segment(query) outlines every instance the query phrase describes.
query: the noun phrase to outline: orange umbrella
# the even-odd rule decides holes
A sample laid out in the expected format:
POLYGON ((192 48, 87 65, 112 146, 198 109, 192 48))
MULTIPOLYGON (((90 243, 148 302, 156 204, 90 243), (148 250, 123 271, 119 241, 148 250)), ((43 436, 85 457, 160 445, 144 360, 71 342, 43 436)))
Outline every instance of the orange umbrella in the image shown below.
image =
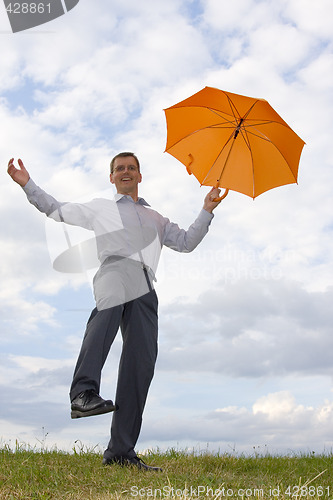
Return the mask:
POLYGON ((165 151, 172 155, 185 165, 189 174, 193 174, 202 185, 226 188, 223 198, 227 194, 229 189, 245 194, 253 198, 270 189, 283 185, 297 182, 298 168, 301 152, 305 143, 287 124, 269 104, 266 100, 248 97, 209 87, 206 87, 194 95, 164 110, 167 122, 167 142, 165 151))

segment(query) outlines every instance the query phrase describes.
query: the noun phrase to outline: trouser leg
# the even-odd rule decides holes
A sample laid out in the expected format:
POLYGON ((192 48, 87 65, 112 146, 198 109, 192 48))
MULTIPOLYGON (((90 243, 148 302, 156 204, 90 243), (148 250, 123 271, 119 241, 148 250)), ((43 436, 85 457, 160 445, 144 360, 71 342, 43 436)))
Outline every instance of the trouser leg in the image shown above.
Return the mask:
POLYGON ((121 325, 123 340, 123 348, 119 368, 116 398, 116 403, 119 408, 113 415, 111 430, 111 438, 107 449, 104 454, 104 458, 112 458, 116 456, 122 456, 130 458, 135 456, 134 448, 138 439, 142 422, 142 416, 150 384, 153 377, 157 353, 157 297, 154 290, 139 298, 125 304, 121 325))
POLYGON ((95 308, 92 312, 87 324, 86 330, 74 373, 73 380, 70 391, 70 397, 71 401, 84 390, 93 389, 99 394, 100 388, 101 372, 111 346, 119 328, 122 314, 123 306, 117 306, 111 308, 99 311, 95 308))

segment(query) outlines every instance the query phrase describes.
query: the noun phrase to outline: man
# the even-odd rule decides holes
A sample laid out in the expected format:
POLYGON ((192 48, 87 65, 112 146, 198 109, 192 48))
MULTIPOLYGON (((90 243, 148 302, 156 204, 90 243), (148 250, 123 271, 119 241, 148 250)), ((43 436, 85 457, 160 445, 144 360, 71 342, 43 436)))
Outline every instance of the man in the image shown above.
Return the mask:
POLYGON ((214 200, 221 190, 214 188, 205 196, 203 208, 194 223, 186 231, 151 209, 145 200, 138 196, 138 186, 142 179, 139 161, 133 153, 125 152, 115 156, 111 162, 110 182, 115 185, 117 193, 114 200, 96 199, 84 204, 70 203, 60 203, 36 185, 31 178, 22 161, 18 160, 19 168, 14 167, 14 158, 8 162, 8 173, 24 190, 30 203, 51 218, 91 230, 95 233, 97 255, 101 263, 100 267, 94 278, 94 293, 97 307, 91 313, 74 373, 70 394, 72 419, 113 412, 110 441, 104 453, 103 464, 107 465, 115 463, 126 465, 132 464, 143 470, 161 470, 145 464, 138 458, 134 449, 140 432, 143 412, 157 357, 158 302, 153 283, 161 249, 164 245, 181 252, 190 252, 198 245, 208 231, 215 209, 219 202, 214 200), (102 368, 120 326, 123 339, 123 346, 119 367, 115 404, 110 400, 103 400, 99 394, 102 368))

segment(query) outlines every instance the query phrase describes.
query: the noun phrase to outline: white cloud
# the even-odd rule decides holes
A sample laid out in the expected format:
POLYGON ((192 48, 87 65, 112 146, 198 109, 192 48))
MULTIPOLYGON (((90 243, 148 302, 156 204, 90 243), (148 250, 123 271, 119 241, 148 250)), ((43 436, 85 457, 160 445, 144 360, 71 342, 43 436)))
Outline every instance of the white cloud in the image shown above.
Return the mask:
POLYGON ((198 297, 197 301, 178 300, 171 305, 163 307, 160 321, 161 339, 163 350, 160 356, 160 370, 172 370, 191 371, 198 367, 201 372, 210 371, 234 377, 260 377, 292 374, 322 374, 331 375, 331 362, 330 357, 332 314, 330 305, 332 298, 332 289, 322 292, 307 292, 299 284, 281 280, 257 280, 249 279, 217 286, 198 297))
POLYGON ((311 33, 317 37, 324 39, 326 38, 331 40, 331 35, 330 22, 329 20, 333 14, 333 8, 332 3, 328 0, 319 0, 318 2, 314 3, 309 0, 301 1, 303 0, 292 0, 294 1, 285 2, 285 12, 297 24, 300 29, 311 33))
POLYGON ((298 404, 294 396, 288 390, 264 395, 254 402, 252 408, 237 406, 225 406, 205 414, 201 408, 190 418, 185 418, 181 415, 167 411, 162 420, 149 420, 143 433, 143 439, 158 440, 167 445, 171 443, 181 445, 191 444, 196 449, 216 451, 252 454, 256 452, 260 454, 271 453, 296 453, 300 451, 321 453, 330 451, 332 444, 331 436, 333 411, 333 401, 327 400, 315 407, 298 404), (311 429, 311 434, 307 433, 306 429, 311 429))

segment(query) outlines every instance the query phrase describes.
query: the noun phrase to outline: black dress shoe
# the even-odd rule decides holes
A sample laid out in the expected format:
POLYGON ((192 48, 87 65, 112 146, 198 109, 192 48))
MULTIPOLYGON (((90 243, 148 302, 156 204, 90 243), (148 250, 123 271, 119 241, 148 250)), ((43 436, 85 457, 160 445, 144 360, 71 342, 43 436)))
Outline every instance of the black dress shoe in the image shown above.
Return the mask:
POLYGON ((142 459, 136 456, 132 458, 127 458, 120 456, 121 457, 116 456, 118 457, 108 458, 103 458, 103 465, 109 465, 116 464, 124 466, 134 466, 141 470, 145 471, 162 472, 162 468, 147 465, 142 459))
POLYGON ((72 419, 91 416, 96 415, 104 414, 110 412, 115 411, 117 408, 111 400, 105 400, 98 395, 94 390, 88 390, 79 394, 71 403, 71 417, 72 419))

